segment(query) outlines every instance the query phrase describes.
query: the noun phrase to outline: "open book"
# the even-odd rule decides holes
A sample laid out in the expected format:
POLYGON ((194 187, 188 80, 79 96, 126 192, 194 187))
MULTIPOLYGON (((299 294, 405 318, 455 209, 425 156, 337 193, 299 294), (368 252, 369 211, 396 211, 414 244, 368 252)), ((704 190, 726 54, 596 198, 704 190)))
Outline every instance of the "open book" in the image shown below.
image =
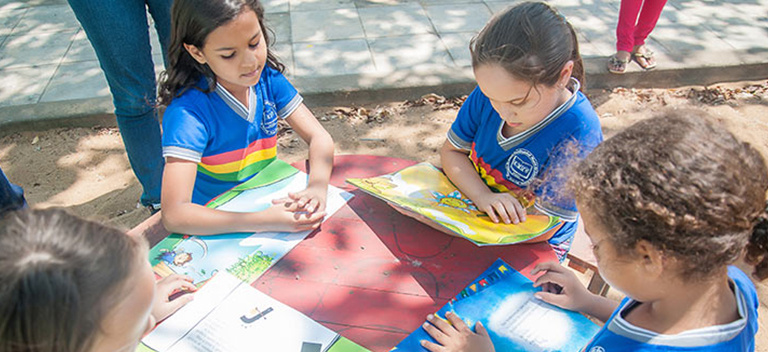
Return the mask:
POLYGON ((196 351, 204 352, 273 351, 300 352, 327 352, 339 337, 339 335, 297 311, 257 290, 239 279, 225 272, 221 272, 203 286, 195 295, 195 299, 163 322, 142 341, 145 346, 154 351, 172 352, 177 351, 189 352, 196 351))
MULTIPOLYGON (((215 273, 226 271, 248 283, 255 281, 262 274, 306 237, 311 231, 293 233, 281 232, 237 233, 209 236, 192 236, 172 234, 153 247, 150 252, 150 261, 156 274, 164 277, 174 273, 191 276, 196 284, 200 284, 211 278, 215 273)), ((256 212, 270 207, 273 199, 287 197, 288 192, 297 192, 306 188, 308 175, 277 159, 251 179, 214 199, 205 206, 231 212, 256 212)), ((353 195, 329 184, 326 211, 326 218, 330 217, 350 199, 353 195)))
POLYGON ((454 186, 444 173, 428 163, 421 163, 390 174, 362 179, 348 179, 347 182, 356 186, 362 190, 395 206, 422 215, 434 224, 465 238, 480 246, 520 243, 532 240, 558 225, 560 218, 546 215, 527 215, 527 221, 517 224, 494 223, 454 186))
MULTIPOLYGON (((562 309, 539 300, 532 295, 541 289, 532 287, 532 282, 498 258, 493 265, 456 297, 437 312, 435 316, 445 319, 445 312, 452 311, 460 317, 474 330, 475 323, 479 321, 485 326, 497 351, 513 352, 518 351, 580 351, 599 330, 597 325, 578 313, 562 309)), ((435 341, 420 327, 395 347, 392 351, 428 351, 419 345, 421 340, 435 341)))

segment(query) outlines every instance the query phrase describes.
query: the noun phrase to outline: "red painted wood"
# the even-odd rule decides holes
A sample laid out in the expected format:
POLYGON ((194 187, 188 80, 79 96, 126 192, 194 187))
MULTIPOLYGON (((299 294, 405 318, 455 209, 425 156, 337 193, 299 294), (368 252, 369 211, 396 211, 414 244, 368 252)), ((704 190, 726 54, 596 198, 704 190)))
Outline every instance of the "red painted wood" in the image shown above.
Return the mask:
MULTIPOLYGON (((299 244, 252 285, 258 289, 287 304, 340 333, 351 340, 373 351, 387 351, 423 323, 426 315, 436 311, 490 265, 499 256, 526 276, 537 263, 557 259, 547 243, 486 247, 479 247, 466 240, 446 235, 396 212, 384 202, 368 195, 345 183, 346 178, 370 177, 392 172, 414 164, 415 162, 396 158, 372 156, 348 155, 336 156, 331 183, 356 195, 352 200, 324 223, 321 228, 299 244)), ((293 165, 306 171, 305 162, 293 165)), ((140 225, 150 229, 154 226, 140 225)))

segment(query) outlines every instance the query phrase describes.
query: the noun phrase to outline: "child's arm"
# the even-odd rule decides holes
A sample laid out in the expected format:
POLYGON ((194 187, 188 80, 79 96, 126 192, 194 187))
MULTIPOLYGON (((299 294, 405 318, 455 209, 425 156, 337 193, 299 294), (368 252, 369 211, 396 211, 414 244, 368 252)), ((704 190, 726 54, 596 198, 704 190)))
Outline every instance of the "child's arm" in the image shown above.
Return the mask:
POLYGON ((220 211, 192 203, 191 199, 197 171, 197 166, 194 162, 172 157, 167 157, 163 178, 161 202, 162 202, 162 222, 168 231, 194 235, 205 235, 236 232, 271 231, 289 231, 294 232, 315 229, 320 225, 325 215, 324 211, 317 211, 313 213, 307 213, 293 201, 282 201, 262 211, 250 213, 240 213, 220 211))
POLYGON ((466 325, 462 319, 452 312, 447 312, 446 317, 449 322, 443 320, 430 314, 427 318, 428 322, 423 323, 423 327, 428 334, 438 342, 438 344, 425 340, 421 340, 421 345, 426 349, 433 352, 494 352, 495 350, 489 335, 484 326, 479 322, 476 323, 474 332, 466 325))
POLYGON ((289 194, 288 200, 295 201, 299 207, 304 207, 308 212, 325 211, 327 191, 333 165, 334 143, 330 135, 318 121, 313 114, 305 105, 301 104, 291 115, 286 118, 287 122, 309 146, 309 179, 307 188, 300 192, 289 194))
POLYGON ((492 192, 479 176, 468 156, 467 152, 453 146, 447 139, 441 149, 441 160, 444 171, 448 177, 464 195, 471 199, 480 210, 485 212, 496 224, 501 219, 506 224, 524 222, 526 219, 526 210, 515 197, 508 193, 498 193, 492 192))
POLYGON ((547 262, 536 265, 532 271, 531 275, 544 272, 534 283, 534 287, 541 286, 543 290, 535 294, 536 297, 548 303, 555 305, 559 307, 584 313, 594 317, 604 322, 608 320, 613 312, 618 307, 618 303, 607 298, 593 294, 584 287, 573 272, 555 262, 547 262))

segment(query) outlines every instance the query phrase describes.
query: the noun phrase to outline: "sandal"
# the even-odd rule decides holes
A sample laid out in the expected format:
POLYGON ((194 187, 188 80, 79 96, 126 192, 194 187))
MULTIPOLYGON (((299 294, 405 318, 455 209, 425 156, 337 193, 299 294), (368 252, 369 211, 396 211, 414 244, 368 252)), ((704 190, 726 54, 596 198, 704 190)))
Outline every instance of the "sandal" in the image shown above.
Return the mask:
POLYGON ((614 53, 609 59, 608 63, 607 68, 610 73, 617 74, 621 74, 625 73, 629 59, 619 59, 614 53))
POLYGON ((643 53, 635 52, 633 54, 634 59, 641 68, 647 71, 656 68, 656 63, 654 55, 654 52, 647 49, 643 53))

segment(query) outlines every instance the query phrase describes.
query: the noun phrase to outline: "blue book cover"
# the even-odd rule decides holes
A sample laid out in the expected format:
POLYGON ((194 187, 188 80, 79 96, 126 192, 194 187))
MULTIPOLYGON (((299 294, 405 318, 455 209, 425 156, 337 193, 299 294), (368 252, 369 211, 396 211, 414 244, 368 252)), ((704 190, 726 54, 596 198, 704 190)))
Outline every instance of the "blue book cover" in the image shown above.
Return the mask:
MULTIPOLYGON (((474 328, 475 323, 479 321, 486 327, 497 351, 580 351, 598 331, 600 327, 579 313, 562 309, 536 299, 533 294, 541 289, 532 287, 532 281, 513 269, 501 259, 497 259, 491 268, 485 271, 480 277, 467 287, 472 293, 462 297, 461 293, 437 312, 436 316, 445 319, 445 312, 452 311, 462 318, 467 325, 474 328), (494 276, 492 282, 487 282, 489 276, 494 276), (485 278, 487 285, 480 285, 485 278), (477 290, 472 290, 472 285, 476 285, 477 290)), ((398 344, 392 351, 428 351, 419 345, 421 340, 435 341, 420 327, 398 344)))

